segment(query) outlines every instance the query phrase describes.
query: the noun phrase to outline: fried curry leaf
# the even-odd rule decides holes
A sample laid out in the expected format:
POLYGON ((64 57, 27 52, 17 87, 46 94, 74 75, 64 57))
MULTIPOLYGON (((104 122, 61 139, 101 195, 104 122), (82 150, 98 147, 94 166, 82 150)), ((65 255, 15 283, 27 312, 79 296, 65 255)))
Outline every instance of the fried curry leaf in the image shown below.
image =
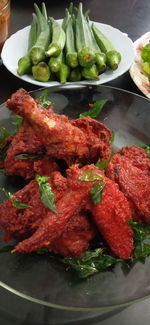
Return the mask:
POLYGON ((49 178, 50 177, 41 176, 37 174, 35 178, 39 186, 41 198, 42 203, 52 211, 55 213, 57 213, 55 202, 54 203, 55 199, 54 194, 52 190, 51 185, 47 182, 49 178))
POLYGON ((111 134, 110 143, 113 144, 114 142, 115 135, 115 131, 113 130, 112 129, 111 134))
POLYGON ((14 157, 20 160, 34 160, 42 158, 44 156, 42 154, 38 154, 26 153, 21 153, 17 155, 14 157))
POLYGON ((146 152, 148 156, 149 158, 150 156, 150 146, 148 146, 145 144, 140 144, 139 147, 143 148, 146 152))
POLYGON ((90 109, 90 110, 80 114, 79 116, 80 118, 84 117, 89 116, 93 118, 99 117, 98 116, 101 112, 104 106, 108 101, 108 99, 101 99, 103 100, 99 100, 94 103, 92 109, 90 109))
POLYGON ((13 206, 18 209, 24 209, 29 208, 32 206, 30 205, 29 205, 18 200, 19 199, 15 200, 15 196, 10 192, 5 190, 5 189, 0 187, 0 189, 5 195, 8 199, 10 199, 13 206))
POLYGON ((139 222, 137 222, 133 220, 128 220, 129 224, 132 228, 134 232, 134 244, 135 250, 134 248, 133 258, 134 258, 144 263, 147 256, 148 257, 150 254, 150 244, 144 243, 145 240, 149 237, 150 237, 150 225, 143 224, 139 222))
POLYGON ((4 127, 0 127, 0 146, 6 138, 10 136, 10 134, 6 128, 4 127))
POLYGON ((107 168, 107 166, 109 162, 109 160, 105 160, 101 161, 99 158, 95 165, 99 170, 106 170, 107 168))
POLYGON ((1 162, 5 160, 7 153, 7 151, 10 145, 11 141, 6 141, 6 143, 1 147, 0 148, 0 160, 1 162))
POLYGON ((98 174, 94 171, 90 169, 85 169, 81 175, 80 175, 78 179, 82 181, 88 181, 86 182, 90 181, 101 180, 103 179, 103 176, 98 174))
POLYGON ((102 198, 102 193, 104 188, 106 184, 105 182, 97 182, 93 184, 90 194, 91 200, 93 204, 97 204, 101 202, 102 198))
POLYGON ((67 257, 63 259, 62 258, 62 262, 68 265, 68 269, 70 269, 74 271, 81 278, 85 278, 98 272, 104 270, 113 265, 119 262, 121 262, 121 259, 116 258, 109 255, 105 255, 102 248, 98 248, 92 251, 88 251, 78 258, 71 258, 67 257))
POLYGON ((15 129, 12 135, 12 136, 16 135, 22 125, 23 121, 23 118, 21 116, 17 115, 12 115, 11 117, 13 121, 12 124, 15 125, 15 129))
POLYGON ((47 108, 47 107, 52 105, 52 102, 48 100, 48 91, 46 90, 44 90, 41 95, 38 99, 39 104, 43 107, 46 108, 47 108))

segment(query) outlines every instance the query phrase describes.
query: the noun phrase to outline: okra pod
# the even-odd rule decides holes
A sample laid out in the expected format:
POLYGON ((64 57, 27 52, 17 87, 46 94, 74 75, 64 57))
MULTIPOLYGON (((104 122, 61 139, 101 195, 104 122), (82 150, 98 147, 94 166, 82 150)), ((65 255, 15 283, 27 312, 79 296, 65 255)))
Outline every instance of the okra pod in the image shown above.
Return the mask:
POLYGON ((48 23, 47 19, 45 19, 45 14, 43 15, 39 8, 36 4, 34 4, 35 10, 37 16, 39 28, 40 28, 40 32, 37 38, 36 42, 30 51, 30 56, 33 64, 36 64, 45 59, 45 52, 48 46, 50 39, 50 27, 48 23))
POLYGON ((99 80, 99 75, 98 77, 99 72, 97 67, 96 64, 94 64, 90 67, 86 67, 82 68, 81 72, 83 77, 86 79, 91 80, 99 80))
POLYGON ((55 57, 51 57, 48 63, 49 66, 51 71, 55 73, 60 71, 62 63, 62 58, 63 56, 62 51, 59 56, 55 57))
POLYGON ((102 52, 106 53, 106 63, 110 68, 114 70, 117 69, 119 64, 121 60, 121 54, 117 51, 116 50, 110 40, 98 29, 94 23, 93 22, 92 27, 93 33, 98 45, 102 52))
POLYGON ((70 15, 68 22, 68 23, 66 27, 66 42, 65 46, 66 54, 66 61, 69 66, 73 68, 76 68, 78 65, 78 56, 75 47, 75 37, 73 28, 72 23, 72 19, 70 15))
POLYGON ((48 49, 45 53, 48 57, 52 56, 56 56, 56 57, 60 54, 63 49, 65 45, 65 33, 60 24, 57 22, 52 18, 51 17, 52 31, 52 42, 49 44, 48 49))
POLYGON ((44 62, 42 62, 38 63, 39 64, 33 66, 32 69, 33 78, 36 80, 44 82, 48 81, 50 78, 50 70, 48 65, 44 62))
POLYGON ((87 30, 87 23, 86 19, 83 14, 82 7, 82 3, 80 3, 79 6, 77 14, 76 23, 76 45, 78 53, 78 59, 81 66, 85 67, 90 66, 94 63, 95 63, 95 53, 90 43, 90 38, 89 34, 87 30))

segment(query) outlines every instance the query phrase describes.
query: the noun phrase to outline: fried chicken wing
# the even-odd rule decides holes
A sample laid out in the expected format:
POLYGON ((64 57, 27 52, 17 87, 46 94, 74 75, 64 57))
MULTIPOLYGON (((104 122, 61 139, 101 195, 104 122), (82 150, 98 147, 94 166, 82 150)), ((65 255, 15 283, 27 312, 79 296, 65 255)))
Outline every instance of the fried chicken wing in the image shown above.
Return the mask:
POLYGON ((68 222, 65 230, 60 237, 55 240, 50 246, 50 248, 54 253, 59 254, 66 257, 78 257, 88 249, 90 241, 94 238, 96 233, 96 229, 84 212, 83 211, 71 217, 70 221, 68 222))
POLYGON ((120 189, 125 195, 130 203, 130 204, 132 210, 132 214, 134 219, 139 221, 143 220, 146 222, 150 222, 150 177, 147 175, 145 175, 145 169, 143 173, 143 171, 136 167, 132 164, 132 160, 130 160, 124 156, 119 155, 121 154, 116 154, 112 159, 109 164, 107 168, 107 176, 112 179, 118 184, 120 189))
POLYGON ((84 186, 92 187, 94 182, 87 181, 83 182, 79 181, 81 174, 86 171, 89 170, 98 175, 102 176, 100 181, 106 183, 102 195, 102 199, 100 203, 93 205, 89 198, 89 206, 87 203, 87 208, 90 210, 96 225, 108 244, 108 245, 115 255, 119 256, 120 258, 127 259, 130 257, 133 249, 133 232, 131 228, 128 223, 128 220, 132 219, 132 215, 129 203, 123 193, 119 190, 118 185, 106 177, 105 177, 103 172, 99 170, 94 165, 84 166, 81 170, 76 166, 71 167, 68 172, 71 182, 73 182, 75 177, 75 187, 83 187, 82 183, 87 183, 89 184, 84 186))

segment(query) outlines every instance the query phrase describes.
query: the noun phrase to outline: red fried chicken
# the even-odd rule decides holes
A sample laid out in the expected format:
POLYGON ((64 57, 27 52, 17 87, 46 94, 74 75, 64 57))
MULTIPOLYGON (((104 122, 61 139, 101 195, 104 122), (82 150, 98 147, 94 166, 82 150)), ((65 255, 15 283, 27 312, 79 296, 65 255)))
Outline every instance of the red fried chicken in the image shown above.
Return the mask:
POLYGON ((117 184, 116 184, 104 176, 104 173, 99 170, 93 165, 86 166, 80 169, 75 165, 68 170, 67 185, 67 189, 62 197, 56 201, 57 213, 56 214, 49 210, 44 218, 40 222, 36 231, 28 238, 17 244, 15 251, 22 252, 30 252, 39 248, 46 246, 50 247, 59 253, 64 251, 64 254, 72 254, 73 256, 78 255, 80 245, 77 239, 78 235, 82 247, 88 246, 90 238, 93 236, 93 228, 91 228, 91 232, 89 232, 89 227, 86 220, 82 219, 87 225, 82 233, 82 226, 80 229, 79 233, 75 235, 74 228, 79 229, 79 221, 73 226, 72 222, 75 215, 79 216, 81 211, 87 210, 91 212, 95 224, 107 242, 108 245, 115 255, 125 259, 129 258, 133 249, 133 233, 127 221, 132 218, 129 204, 122 192, 119 191, 117 184), (102 194, 102 201, 95 205, 91 202, 90 193, 94 183, 99 181, 107 183, 106 184, 102 194), (91 177, 95 177, 90 175, 95 175, 97 177, 87 181, 83 179, 87 174, 91 177), (68 245, 71 239, 74 241, 69 249, 68 245), (78 249, 71 252, 74 244, 78 249), (73 233, 70 232, 71 228, 73 229, 73 233), (83 246, 83 240, 85 241, 83 246))
POLYGON ((69 121, 67 117, 63 115, 51 114, 45 110, 24 90, 20 88, 7 102, 7 107, 27 120, 32 126, 33 130, 39 139, 47 155, 54 158, 60 159, 64 159, 69 165, 76 161, 83 161, 87 160, 92 161, 98 159, 100 155, 102 160, 104 159, 108 159, 110 155, 110 143, 111 133, 108 128, 101 123, 91 119, 92 118, 84 118, 82 122, 78 120, 74 121, 69 121))
MULTIPOLYGON (((107 170, 107 176, 113 180, 118 184, 120 189, 125 195, 130 203, 131 208, 132 210, 132 214, 134 219, 139 221, 143 220, 150 223, 150 177, 147 175, 145 175, 145 169, 144 171, 136 167, 134 162, 132 159, 126 158, 126 156, 116 153, 108 165, 107 170)), ((137 157, 137 164, 139 167, 138 159, 137 157)))
POLYGON ((122 148, 116 153, 124 156, 129 159, 133 166, 134 166, 140 169, 146 174, 150 175, 150 157, 149 157, 144 149, 136 146, 126 146, 122 148))
POLYGON ((51 172, 58 169, 56 162, 50 157, 42 157, 44 154, 44 149, 37 134, 36 135, 31 125, 25 121, 24 122, 17 134, 14 136, 8 149, 6 158, 4 162, 4 167, 8 175, 19 175, 27 179, 30 178, 34 178, 35 174, 38 173, 41 175, 50 175, 51 172), (22 159, 17 158, 17 155, 23 154, 26 153, 33 155, 34 154, 42 158, 32 159, 26 159, 20 160, 22 159))

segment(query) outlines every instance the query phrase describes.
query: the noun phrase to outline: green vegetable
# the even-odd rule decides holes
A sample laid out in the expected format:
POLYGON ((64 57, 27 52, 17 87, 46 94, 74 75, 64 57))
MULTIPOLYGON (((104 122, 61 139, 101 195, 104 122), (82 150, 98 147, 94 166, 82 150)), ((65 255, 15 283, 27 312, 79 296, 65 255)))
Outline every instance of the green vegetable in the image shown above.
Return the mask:
POLYGON ((88 251, 78 258, 69 258, 69 257, 62 259, 62 262, 67 265, 69 269, 73 270, 80 278, 85 278, 98 272, 104 270, 113 265, 117 263, 121 262, 121 259, 116 258, 109 255, 105 255, 102 248, 98 248, 92 251, 88 251))
POLYGON ((104 188, 106 184, 105 182, 98 182, 94 184, 91 190, 90 194, 91 200, 93 204, 97 204, 101 202, 102 198, 102 193, 104 188))
POLYGON ((134 249, 133 258, 143 263, 145 262, 146 257, 150 256, 150 244, 144 243, 145 240, 149 237, 150 237, 150 225, 140 223, 133 220, 128 220, 129 224, 132 228, 134 232, 134 249))
POLYGON ((72 17, 70 16, 68 20, 68 22, 66 28, 66 41, 65 45, 66 55, 66 62, 70 67, 75 68, 78 66, 78 57, 75 46, 75 37, 72 22, 72 17))
POLYGON ((105 160, 101 161, 100 159, 96 162, 95 166, 100 170, 105 170, 106 171, 108 163, 109 163, 109 160, 105 160))
POLYGON ((0 129, 0 145, 3 144, 4 140, 8 137, 11 136, 7 129, 6 128, 1 126, 0 129))
POLYGON ((76 82, 81 80, 81 72, 79 68, 78 67, 74 69, 70 72, 69 81, 74 82, 75 81, 76 82))
POLYGON ((70 67, 64 63, 62 63, 60 71, 58 72, 59 76, 60 83, 64 84, 64 82, 65 84, 68 78, 69 80, 70 71, 70 67))
POLYGON ((44 90, 40 96, 39 95, 38 101, 41 106, 45 108, 46 108, 52 105, 52 103, 48 98, 48 91, 46 90, 44 90))
POLYGON ((144 62, 149 62, 150 64, 150 43, 149 43, 143 47, 141 52, 141 56, 144 62))
POLYGON ((79 6, 77 14, 75 30, 76 30, 76 45, 78 54, 78 58, 79 62, 82 67, 89 67, 95 63, 95 52, 91 46, 90 35, 89 36, 87 25, 87 21, 83 14, 82 7, 82 3, 80 3, 79 6))
POLYGON ((39 62, 38 64, 33 66, 32 69, 33 78, 36 80, 43 82, 45 82, 49 80, 50 78, 50 70, 48 65, 43 61, 44 62, 39 62))
POLYGON ((143 62, 142 65, 143 70, 147 77, 148 77, 148 78, 150 82, 150 62, 143 62))
POLYGON ((84 78, 90 80, 99 80, 99 75, 98 77, 99 72, 96 65, 95 64, 91 65, 93 66, 87 67, 82 68, 81 73, 84 78))
POLYGON ((110 143, 113 144, 115 136, 115 131, 113 130, 112 129, 111 134, 110 143))
POLYGON ((31 206, 22 202, 17 199, 15 201, 15 196, 11 193, 7 191, 3 188, 0 187, 0 191, 2 191, 5 195, 7 198, 11 200, 12 206, 18 209, 23 209, 30 208, 31 206))
POLYGON ((48 50, 45 52, 46 56, 56 56, 56 57, 60 54, 63 49, 65 45, 65 33, 60 24, 57 22, 52 18, 50 18, 52 27, 52 40, 48 47, 48 50))
POLYGON ((43 15, 39 8, 35 3, 34 6, 37 17, 39 29, 40 30, 35 43, 30 50, 30 57, 33 64, 37 64, 45 59, 45 52, 47 48, 50 41, 50 26, 46 18, 45 17, 46 13, 43 15))
POLYGON ((51 57, 48 63, 49 66, 51 71, 55 73, 59 72, 60 71, 63 59, 63 54, 61 50, 61 53, 56 57, 51 57))
POLYGON ((16 159, 23 160, 37 160, 42 158, 44 156, 41 154, 35 154, 25 153, 21 153, 23 154, 19 154, 15 156, 16 159))
POLYGON ((89 18, 87 15, 87 23, 86 28, 87 26, 87 33, 89 34, 91 49, 92 47, 95 52, 95 62, 97 66, 98 70, 99 73, 103 73, 107 69, 106 62, 106 54, 101 52, 101 51, 96 41, 92 30, 90 24, 89 18))
POLYGON ((98 116, 101 112, 104 106, 108 101, 107 99, 101 99, 103 100, 99 100, 94 103, 92 109, 89 110, 89 111, 82 113, 81 113, 79 117, 81 118, 82 117, 89 116, 93 118, 99 117, 98 116))
POLYGON ((23 121, 23 118, 21 116, 17 115, 12 115, 11 117, 13 121, 12 124, 15 125, 15 129, 12 135, 12 136, 16 135, 22 125, 23 121))
POLYGON ((38 24, 37 17, 34 12, 33 15, 30 31, 29 33, 28 44, 28 50, 27 55, 26 55, 19 59, 18 64, 18 69, 17 71, 19 75, 29 74, 31 73, 32 65, 31 59, 30 56, 30 51, 32 47, 36 42, 38 34, 38 24))
POLYGON ((139 147, 143 148, 146 152, 148 156, 149 158, 150 156, 150 146, 148 146, 144 144, 140 144, 139 147))
POLYGON ((78 179, 82 181, 85 181, 90 182, 88 181, 102 180, 103 178, 103 176, 98 174, 94 171, 90 169, 85 169, 79 177, 78 179))
POLYGON ((6 141, 6 143, 0 147, 0 160, 1 162, 4 161, 7 155, 7 151, 10 145, 11 141, 6 141))
POLYGON ((27 55, 19 59, 18 64, 18 68, 17 73, 21 76, 25 74, 30 74, 31 72, 32 65, 30 57, 27 55))
POLYGON ((117 51, 116 50, 108 38, 98 29, 94 23, 92 25, 92 29, 96 40, 98 45, 102 52, 106 53, 106 63, 111 69, 115 70, 117 69, 119 64, 121 60, 121 54, 117 51))
POLYGON ((66 28, 70 17, 70 15, 69 11, 66 7, 65 12, 65 16, 62 23, 62 28, 64 31, 65 32, 66 32, 66 28))
POLYGON ((54 194, 52 190, 51 185, 47 182, 49 178, 44 176, 36 175, 35 179, 37 182, 39 186, 41 198, 42 203, 52 211, 55 213, 57 213, 57 210, 56 210, 54 194))

